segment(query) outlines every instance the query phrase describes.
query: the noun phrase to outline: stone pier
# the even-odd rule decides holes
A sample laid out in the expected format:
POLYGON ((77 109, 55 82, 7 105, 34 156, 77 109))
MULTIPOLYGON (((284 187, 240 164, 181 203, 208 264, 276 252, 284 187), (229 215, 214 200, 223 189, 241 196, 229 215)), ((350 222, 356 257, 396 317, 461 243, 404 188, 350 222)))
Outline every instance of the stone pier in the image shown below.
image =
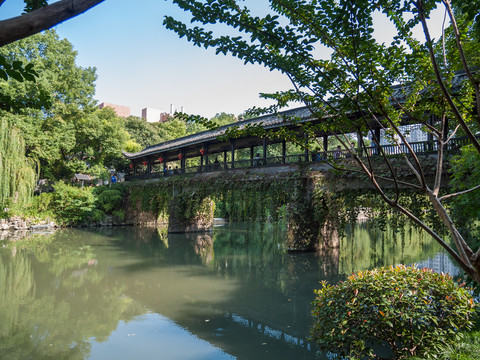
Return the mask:
POLYGON ((175 196, 169 207, 168 232, 171 233, 179 233, 202 232, 210 231, 213 229, 214 211, 214 202, 209 198, 202 199, 199 207, 192 212, 191 210, 186 211, 186 207, 183 201, 189 201, 189 199, 183 199, 179 196, 175 196))
POLYGON ((315 184, 312 178, 302 178, 297 181, 294 191, 294 201, 288 205, 288 230, 287 247, 290 252, 296 252, 315 251, 321 249, 330 249, 339 247, 339 238, 337 229, 335 224, 328 215, 323 215, 319 214, 315 206, 314 201, 315 184))

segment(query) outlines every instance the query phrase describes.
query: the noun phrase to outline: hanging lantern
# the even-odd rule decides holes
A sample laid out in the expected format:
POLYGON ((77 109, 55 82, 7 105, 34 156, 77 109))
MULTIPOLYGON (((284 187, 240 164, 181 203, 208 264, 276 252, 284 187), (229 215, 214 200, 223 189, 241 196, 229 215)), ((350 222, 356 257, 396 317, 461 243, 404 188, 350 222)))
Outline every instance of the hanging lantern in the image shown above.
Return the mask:
POLYGON ((158 160, 160 163, 163 163, 164 159, 163 157, 159 157, 158 160))
POLYGON ((183 158, 183 154, 179 153, 181 154, 178 154, 178 159, 180 159, 180 160, 183 158))
POLYGON ((147 166, 148 165, 148 161, 144 160, 146 161, 141 162, 143 163, 143 165, 147 166))
POLYGON ((205 151, 206 153, 205 149, 201 148, 203 149, 199 149, 201 150, 199 151, 202 156, 205 155, 205 151))
POLYGON ((129 166, 130 169, 133 169, 134 167, 133 163, 130 163, 129 166))

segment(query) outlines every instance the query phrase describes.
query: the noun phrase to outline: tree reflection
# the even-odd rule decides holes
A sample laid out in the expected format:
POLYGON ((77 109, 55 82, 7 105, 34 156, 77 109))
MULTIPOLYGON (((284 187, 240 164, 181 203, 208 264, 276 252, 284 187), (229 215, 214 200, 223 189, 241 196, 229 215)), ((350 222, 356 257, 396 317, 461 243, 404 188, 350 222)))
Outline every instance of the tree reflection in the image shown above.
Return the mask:
POLYGON ((21 241, 4 242, 0 252, 0 359, 82 359, 88 356, 93 339, 99 342, 106 341, 121 320, 128 321, 137 315, 150 311, 166 316, 196 335, 240 357, 246 358, 261 351, 262 346, 249 350, 239 345, 239 339, 250 344, 262 344, 265 338, 284 354, 297 346, 305 343, 311 321, 310 304, 319 281, 324 280, 334 283, 352 272, 382 265, 419 262, 440 251, 436 243, 408 228, 383 233, 365 223, 351 230, 338 248, 311 254, 288 254, 285 249, 286 229, 265 224, 261 227, 249 223, 218 228, 212 233, 182 234, 167 234, 165 230, 152 228, 137 228, 78 230, 62 230, 46 236, 30 236, 21 241))
POLYGON ((387 228, 386 231, 381 231, 366 221, 365 223, 357 224, 354 229, 350 228, 347 232, 345 238, 341 241, 340 250, 339 266, 341 274, 348 275, 361 270, 390 265, 401 264, 411 264, 420 262, 429 257, 434 257, 440 250, 439 246, 429 237, 423 232, 418 230, 408 225, 400 229, 387 228))
POLYGON ((142 308, 128 297, 124 296, 124 286, 117 283, 110 283, 106 271, 99 271, 93 249, 80 241, 76 241, 71 232, 67 231, 48 236, 31 237, 20 242, 8 243, 0 251, 0 330, 0 358, 5 359, 84 359, 90 350, 90 339, 95 338, 99 341, 104 341, 117 326, 119 320, 127 321, 142 312, 142 308))

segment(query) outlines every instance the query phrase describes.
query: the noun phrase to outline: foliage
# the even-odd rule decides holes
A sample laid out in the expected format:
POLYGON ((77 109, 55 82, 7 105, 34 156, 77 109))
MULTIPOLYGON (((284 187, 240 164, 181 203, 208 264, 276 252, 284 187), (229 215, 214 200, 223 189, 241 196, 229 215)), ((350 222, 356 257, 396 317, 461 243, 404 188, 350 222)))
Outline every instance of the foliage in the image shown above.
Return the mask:
POLYGON ((57 222, 61 224, 73 225, 78 224, 95 208, 95 198, 92 192, 91 188, 86 187, 82 188, 70 186, 62 182, 58 182, 55 187, 52 204, 54 213, 55 213, 57 222))
POLYGON ((24 11, 26 12, 30 12, 34 10, 38 9, 49 4, 47 2, 46 0, 26 0, 24 1, 25 5, 24 11))
POLYGON ((39 220, 46 221, 53 221, 59 225, 66 226, 71 226, 83 224, 94 224, 105 219, 106 215, 110 215, 122 221, 125 215, 123 201, 126 190, 126 186, 120 183, 103 186, 81 188, 77 186, 69 185, 63 182, 59 182, 54 185, 55 191, 51 193, 42 193, 38 196, 31 197, 28 202, 21 207, 16 207, 10 211, 8 215, 13 215, 22 217, 34 222, 39 220))
POLYGON ((372 347, 387 343, 396 359, 405 359, 409 356, 436 353, 442 344, 455 342, 459 338, 461 329, 468 329, 472 327, 471 317, 475 311, 475 304, 468 290, 454 282, 449 275, 435 273, 429 269, 419 269, 402 266, 397 266, 360 272, 351 276, 346 281, 333 286, 324 282, 321 289, 315 291, 317 296, 313 303, 314 309, 312 313, 315 321, 312 330, 312 336, 322 349, 338 352, 342 356, 376 357, 372 347))
POLYGON ((75 65, 76 52, 67 40, 60 40, 57 34, 53 31, 48 31, 43 34, 32 37, 0 48, 0 54, 6 57, 10 61, 31 62, 39 75, 36 82, 20 82, 12 80, 0 82, 1 93, 16 99, 26 99, 22 105, 8 114, 9 119, 20 129, 26 144, 26 154, 40 161, 43 176, 53 179, 62 177, 65 173, 64 166, 68 159, 69 152, 75 147, 75 114, 80 114, 82 109, 88 110, 93 107, 94 82, 96 77, 94 68, 84 69, 75 65))
MULTIPOLYGON (((35 83, 29 81, 25 82, 11 81, 2 84, 5 93, 14 97, 27 97, 31 99, 39 98, 45 101, 40 109, 52 115, 51 111, 67 113, 79 108, 85 109, 94 106, 93 96, 95 91, 94 83, 96 79, 95 68, 82 68, 75 64, 77 53, 70 42, 65 39, 60 39, 56 31, 50 30, 43 33, 0 48, 0 54, 10 61, 30 62, 39 76, 35 83)), ((22 109, 22 113, 28 113, 28 106, 22 109)))
POLYGON ((209 120, 214 123, 218 126, 222 126, 230 124, 238 121, 242 119, 238 119, 235 115, 223 112, 221 113, 217 113, 214 117, 209 120))
POLYGON ((59 37, 53 30, 0 48, 0 53, 10 61, 30 62, 39 74, 36 82, 0 81, 1 93, 16 99, 28 99, 22 105, 8 114, 8 118, 20 129, 25 140, 27 155, 40 161, 41 178, 58 179, 72 177, 74 173, 98 173, 97 167, 126 166, 121 152, 130 140, 130 136, 125 129, 124 120, 116 115, 111 108, 99 109, 95 107, 94 93, 96 76, 94 68, 83 68, 76 65, 76 54, 71 43, 59 37))
MULTIPOLYGON (((34 65, 30 63, 24 66, 22 61, 16 60, 9 61, 2 55, 0 55, 0 79, 7 81, 11 78, 19 82, 24 82, 25 80, 35 82, 38 74, 34 69, 34 65)), ((23 97, 13 97, 1 91, 0 94, 0 109, 8 111, 18 111, 23 107, 27 106, 34 107, 38 107, 38 103, 33 99, 27 99, 23 97)))
POLYGON ((125 214, 122 208, 123 201, 126 188, 123 184, 116 183, 110 187, 102 186, 94 188, 93 194, 96 198, 95 203, 95 212, 93 218, 97 220, 101 220, 106 215, 113 215, 123 221, 125 214))
POLYGON ((3 208, 13 205, 21 206, 25 204, 32 195, 36 180, 35 163, 32 159, 25 156, 25 143, 17 127, 11 126, 6 119, 2 118, 0 120, 0 207, 3 208))
POLYGON ((125 128, 135 142, 140 145, 140 149, 136 151, 130 151, 132 152, 136 152, 142 149, 155 144, 162 142, 162 140, 159 134, 157 127, 153 123, 149 123, 144 119, 133 116, 128 116, 130 117, 124 119, 125 128))
MULTIPOLYGON (((439 360, 480 360, 480 331, 476 331, 464 332, 463 336, 461 340, 452 344, 449 344, 443 347, 441 353, 434 357, 439 360)), ((409 360, 421 360, 422 358, 417 357, 413 357, 409 360)), ((429 359, 433 357, 431 357, 427 356, 422 359, 429 359)))
MULTIPOLYGON (((452 199, 453 216, 461 228, 467 229, 468 239, 473 246, 480 246, 478 239, 478 235, 480 230, 480 208, 478 205, 480 202, 480 190, 472 191, 468 196, 463 196, 452 199)), ((480 182, 480 173, 476 170, 480 168, 480 155, 470 146, 461 148, 461 154, 453 158, 451 162, 452 166, 452 170, 451 185, 458 191, 464 191, 473 187, 480 182)))
POLYGON ((25 204, 22 208, 15 208, 13 213, 10 215, 14 215, 29 219, 34 222, 37 220, 50 221, 54 221, 58 223, 62 223, 62 221, 56 221, 55 207, 53 203, 54 193, 41 193, 40 195, 31 197, 29 202, 25 204))
POLYGON ((291 190, 294 185, 294 181, 298 174, 294 174, 283 178, 275 178, 259 175, 255 178, 241 175, 216 176, 215 178, 198 178, 190 176, 178 176, 165 178, 156 185, 152 184, 136 185, 130 188, 130 200, 133 204, 138 202, 143 210, 153 211, 159 214, 166 214, 171 201, 184 200, 181 205, 185 214, 197 214, 205 204, 204 199, 211 198, 216 204, 215 216, 224 217, 232 221, 252 221, 259 220, 264 223, 268 220, 277 221, 291 195, 291 190))

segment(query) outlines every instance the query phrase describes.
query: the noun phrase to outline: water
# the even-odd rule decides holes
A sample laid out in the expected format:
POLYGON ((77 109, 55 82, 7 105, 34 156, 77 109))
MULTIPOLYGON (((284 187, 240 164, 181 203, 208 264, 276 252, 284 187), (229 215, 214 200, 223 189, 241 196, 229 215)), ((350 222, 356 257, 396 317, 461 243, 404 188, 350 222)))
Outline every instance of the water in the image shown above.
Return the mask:
POLYGON ((336 282, 356 271, 381 265, 422 263, 439 271, 459 273, 436 242, 408 231, 403 236, 383 235, 360 225, 343 241, 340 249, 319 254, 287 254, 283 246, 284 232, 274 228, 266 228, 262 233, 258 227, 237 225, 218 228, 211 234, 171 235, 156 229, 121 228, 97 230, 62 230, 51 234, 31 235, 21 240, 6 238, 0 241, 0 359, 298 359, 317 359, 332 358, 328 354, 318 355, 314 345, 309 342, 310 304, 320 280, 336 282))

